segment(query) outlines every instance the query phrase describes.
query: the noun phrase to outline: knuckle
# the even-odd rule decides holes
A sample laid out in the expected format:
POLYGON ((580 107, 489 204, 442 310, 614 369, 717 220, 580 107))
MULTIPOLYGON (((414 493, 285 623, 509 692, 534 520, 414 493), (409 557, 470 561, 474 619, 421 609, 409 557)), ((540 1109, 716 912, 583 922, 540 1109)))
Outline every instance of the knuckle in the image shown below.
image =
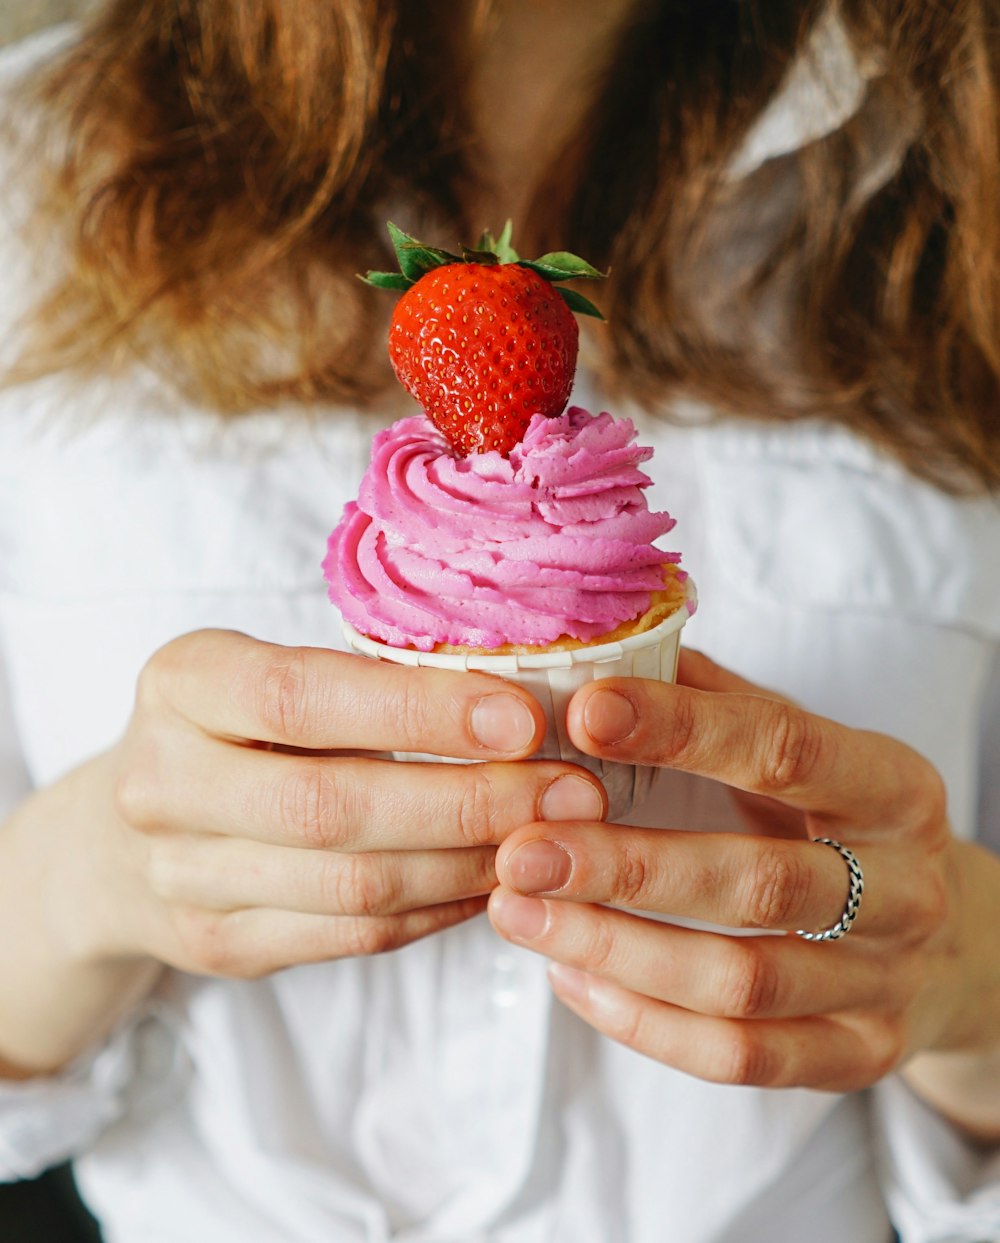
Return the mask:
POLYGON ((636 1049, 644 1049, 651 1046, 655 1039, 655 1033, 650 1032, 642 1010, 639 1006, 633 1005, 617 1006, 613 1018, 607 1020, 606 1032, 623 1045, 636 1049))
POLYGON ((870 1082, 874 1082, 883 1078, 893 1072, 903 1061, 907 1051, 907 1042, 904 1024, 897 1016, 884 1016, 871 1027, 867 1043, 870 1062, 870 1082))
POLYGON ((159 821, 156 783, 147 764, 141 764, 133 760, 116 778, 113 791, 114 808, 120 820, 140 832, 152 832, 157 828, 159 821))
POLYGON ((741 926, 769 929, 783 928, 796 921, 795 916, 808 906, 813 880, 809 865, 800 853, 780 843, 761 843, 754 860, 741 877, 742 892, 738 904, 741 926))
POLYGON ((391 726, 401 733, 405 746, 416 751, 422 750, 428 738, 435 732, 433 715, 431 705, 419 678, 404 678, 397 694, 387 706, 392 715, 391 726))
POLYGON ((765 727, 759 777, 761 792, 778 796, 808 781, 816 771, 822 748, 822 734, 818 725, 812 717, 792 705, 777 701, 769 701, 770 718, 765 727))
POLYGON ((378 857, 378 887, 380 910, 381 914, 394 914, 408 906, 406 886, 395 859, 383 854, 378 857))
POLYGON ((334 853, 321 853, 316 855, 309 873, 300 879, 300 894, 304 904, 314 903, 318 911, 332 915, 344 914, 341 905, 343 884, 341 874, 347 857, 334 853))
POLYGON ((161 656, 162 651, 154 654, 141 669, 136 680, 135 697, 135 708, 138 714, 151 711, 162 702, 163 696, 162 689, 164 678, 164 661, 161 656))
POLYGON ((736 1086, 766 1086, 773 1082, 773 1061, 764 1042, 752 1024, 732 1022, 722 1037, 718 1051, 715 1078, 721 1083, 736 1086))
POLYGON ((778 973, 772 961, 755 946, 734 942, 727 950, 721 991, 722 1012, 725 1016, 738 1019, 752 1019, 772 1014, 778 995, 778 973))
POLYGON ((473 764, 465 767, 462 774, 464 779, 457 809, 458 830, 461 842, 470 847, 484 846, 496 844, 495 824, 497 819, 497 793, 493 778, 487 764, 473 764))
POLYGON ((368 918, 384 914, 392 905, 394 897, 373 857, 368 855, 345 855, 336 860, 336 866, 329 871, 329 895, 335 910, 347 915, 368 918))
POLYGON ((141 709, 147 709, 161 704, 168 697, 165 693, 175 681, 185 666, 188 643, 188 636, 182 636, 172 640, 161 647, 150 657, 140 671, 136 685, 136 706, 141 709))
POLYGON ((694 698, 686 694, 679 694, 673 698, 669 730, 666 737, 661 740, 661 759, 666 764, 681 763, 697 749, 698 737, 698 715, 694 698))
POLYGON ((925 871, 923 883, 916 887, 912 900, 913 909, 907 924, 911 931, 916 942, 922 942, 936 936, 948 922, 951 911, 951 897, 948 881, 938 868, 928 867, 925 871))
POLYGON ((248 954, 228 959, 224 974, 227 978, 253 982, 262 979, 280 969, 294 964, 275 960, 262 953, 248 954))
POLYGON ((388 952, 400 946, 404 940, 397 922, 389 917, 373 918, 360 917, 346 921, 342 933, 343 954, 348 957, 368 957, 388 952))
POLYGON ((947 792, 943 778, 936 768, 921 756, 914 754, 914 762, 908 775, 908 784, 910 788, 915 820, 914 829, 918 838, 925 840, 928 846, 943 844, 947 837, 947 792))
POLYGON ((302 760, 280 783, 278 797, 281 826, 290 839, 303 841, 307 847, 320 850, 335 848, 343 842, 345 828, 350 822, 350 795, 347 785, 338 781, 331 766, 319 760, 308 761, 302 760))
POLYGON ((180 635, 166 642, 150 656, 138 675, 136 687, 136 707, 141 710, 146 709, 161 711, 183 699, 183 687, 195 673, 203 673, 214 649, 213 644, 221 632, 213 629, 201 629, 180 635))
POLYGON ((618 943, 613 927, 609 922, 598 921, 589 934, 586 952, 580 958, 586 970, 598 975, 614 977, 617 958, 618 943))
POLYGON ((639 907, 649 892, 650 880, 650 860, 644 851, 626 839, 622 838, 616 863, 612 898, 618 904, 629 907, 639 907))
POLYGON ((222 978, 239 978, 245 968, 234 948, 225 912, 218 912, 197 908, 176 908, 172 915, 174 932, 193 971, 198 974, 222 978))
POLYGON ((265 667, 259 682, 259 716, 266 729, 281 739, 295 739, 302 736, 310 716, 310 692, 309 667, 304 648, 281 648, 279 654, 265 667))

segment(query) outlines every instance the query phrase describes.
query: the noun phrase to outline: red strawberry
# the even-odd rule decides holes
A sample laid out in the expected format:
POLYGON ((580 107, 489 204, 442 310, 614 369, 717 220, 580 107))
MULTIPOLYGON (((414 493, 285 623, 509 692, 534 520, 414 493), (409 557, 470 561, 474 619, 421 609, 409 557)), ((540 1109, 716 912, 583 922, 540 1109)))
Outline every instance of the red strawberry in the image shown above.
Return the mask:
POLYGON ((465 250, 465 259, 424 246, 389 224, 402 274, 368 273, 367 281, 378 286, 405 290, 393 314, 389 337, 389 355, 398 379, 462 456, 497 449, 505 456, 522 438, 534 414, 556 416, 566 407, 572 385, 578 349, 578 327, 571 309, 599 315, 592 304, 575 292, 552 285, 552 281, 577 277, 599 278, 601 274, 583 261, 562 252, 522 262, 510 246, 510 223, 498 241, 485 234, 478 251, 465 250))
POLYGON ((512 264, 456 263, 431 270, 403 295, 394 311, 389 336, 389 354, 398 379, 462 456, 495 448, 505 455, 522 439, 533 414, 559 415, 567 404, 576 365, 579 332, 575 317, 548 282, 527 268, 512 264))

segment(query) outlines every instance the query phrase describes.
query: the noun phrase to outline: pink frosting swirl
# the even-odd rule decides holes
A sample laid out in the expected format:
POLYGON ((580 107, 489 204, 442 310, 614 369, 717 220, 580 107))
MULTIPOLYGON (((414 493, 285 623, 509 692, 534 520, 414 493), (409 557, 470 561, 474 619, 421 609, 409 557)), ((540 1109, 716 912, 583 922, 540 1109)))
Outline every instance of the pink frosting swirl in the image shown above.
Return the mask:
POLYGON ((505 459, 497 451, 460 458, 425 415, 404 418, 376 436, 357 502, 350 502, 330 538, 323 566, 331 599, 356 629, 390 645, 428 651, 440 643, 492 649, 506 644, 545 645, 564 635, 588 642, 647 610, 653 592, 663 586, 663 564, 679 562, 679 555, 662 551, 652 543, 675 525, 669 513, 649 511, 643 491, 651 481, 638 467, 653 451, 637 445, 633 423, 573 407, 557 418, 534 417, 522 442, 505 459))

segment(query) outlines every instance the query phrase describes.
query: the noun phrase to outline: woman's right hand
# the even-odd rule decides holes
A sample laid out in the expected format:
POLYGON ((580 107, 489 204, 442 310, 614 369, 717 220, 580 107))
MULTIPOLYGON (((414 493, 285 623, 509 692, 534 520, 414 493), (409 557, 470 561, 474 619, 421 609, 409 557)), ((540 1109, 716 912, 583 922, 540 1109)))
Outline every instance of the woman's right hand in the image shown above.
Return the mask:
POLYGON ((392 949, 479 913, 495 883, 494 849, 512 829, 539 819, 599 819, 605 808, 603 792, 591 775, 561 763, 508 764, 532 755, 544 735, 544 715, 528 692, 489 675, 407 668, 323 649, 283 648, 226 631, 201 631, 181 637, 155 653, 140 676, 133 718, 120 745, 74 773, 76 814, 89 820, 74 893, 54 896, 74 952, 91 962, 147 957, 188 972, 248 979, 296 964, 392 949), (364 752, 422 751, 485 762, 465 765, 399 763, 364 752))

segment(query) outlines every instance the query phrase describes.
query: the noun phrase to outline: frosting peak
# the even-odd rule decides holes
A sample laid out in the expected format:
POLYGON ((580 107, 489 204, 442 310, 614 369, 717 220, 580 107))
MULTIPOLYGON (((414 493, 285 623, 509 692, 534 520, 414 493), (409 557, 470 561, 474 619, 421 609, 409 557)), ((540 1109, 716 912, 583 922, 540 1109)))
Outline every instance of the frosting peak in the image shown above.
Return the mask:
POLYGON ((534 416, 521 443, 506 458, 494 451, 460 458, 424 415, 405 418, 377 435, 357 502, 350 502, 330 538, 323 566, 331 599, 356 629, 388 644, 430 650, 440 643, 491 649, 505 644, 544 645, 566 635, 587 642, 642 614, 664 582, 663 566, 680 558, 652 545, 675 525, 668 513, 649 511, 643 493, 651 479, 638 468, 653 452, 636 444, 633 423, 573 407, 558 417, 534 416))

